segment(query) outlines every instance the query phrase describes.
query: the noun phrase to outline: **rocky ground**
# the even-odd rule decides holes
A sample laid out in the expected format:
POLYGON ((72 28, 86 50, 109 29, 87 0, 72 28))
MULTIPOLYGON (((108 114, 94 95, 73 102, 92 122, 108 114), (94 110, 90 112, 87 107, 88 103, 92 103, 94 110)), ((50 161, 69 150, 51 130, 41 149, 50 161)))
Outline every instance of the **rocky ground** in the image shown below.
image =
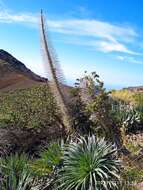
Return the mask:
MULTIPOLYGON (((143 166, 142 160, 143 158, 143 132, 140 132, 136 134, 128 135, 126 137, 126 143, 129 144, 129 143, 135 145, 133 146, 137 146, 141 149, 140 150, 136 158, 138 162, 139 161, 140 161, 142 166, 143 166)), ((143 181, 136 185, 137 190, 143 190, 143 181)))

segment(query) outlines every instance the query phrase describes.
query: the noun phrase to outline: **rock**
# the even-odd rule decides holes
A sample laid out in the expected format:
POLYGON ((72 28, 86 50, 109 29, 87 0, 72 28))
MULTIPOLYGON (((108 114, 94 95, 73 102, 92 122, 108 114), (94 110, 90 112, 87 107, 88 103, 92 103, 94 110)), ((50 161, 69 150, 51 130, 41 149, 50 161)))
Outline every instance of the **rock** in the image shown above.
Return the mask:
POLYGON ((143 182, 140 183, 136 186, 137 190, 143 190, 143 182))

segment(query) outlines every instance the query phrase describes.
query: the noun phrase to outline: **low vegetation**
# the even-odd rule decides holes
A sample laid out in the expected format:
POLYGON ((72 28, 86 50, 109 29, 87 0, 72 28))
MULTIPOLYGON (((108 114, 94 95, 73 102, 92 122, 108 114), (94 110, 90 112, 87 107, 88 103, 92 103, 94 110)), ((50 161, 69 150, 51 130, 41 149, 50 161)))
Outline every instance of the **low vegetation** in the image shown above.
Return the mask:
POLYGON ((22 127, 32 128, 36 128, 45 127, 49 125, 53 125, 59 121, 60 121, 60 113, 55 101, 51 93, 50 92, 48 85, 40 85, 42 86, 38 86, 27 89, 13 91, 8 93, 2 92, 0 95, 0 105, 1 103, 0 112, 0 126, 3 127, 12 126, 19 127, 24 128, 22 127))
POLYGON ((95 138, 95 135, 90 137, 84 138, 82 137, 78 139, 78 143, 71 142, 62 145, 62 144, 53 143, 46 149, 42 151, 38 159, 31 160, 27 158, 24 154, 19 156, 19 155, 10 156, 5 159, 1 159, 0 165, 1 169, 1 188, 4 190, 8 189, 15 190, 15 189, 22 190, 28 190, 37 189, 39 190, 47 188, 54 189, 61 189, 65 190, 80 189, 84 190, 89 189, 104 189, 111 188, 117 189, 120 185, 119 179, 120 169, 120 163, 116 157, 115 154, 117 150, 110 144, 109 144, 103 139, 100 140, 95 138))
POLYGON ((91 75, 85 74, 83 78, 76 81, 75 88, 71 89, 69 109, 71 112, 72 124, 70 132, 65 130, 65 128, 59 107, 48 85, 43 85, 27 89, 19 90, 8 93, 4 92, 0 94, 0 100, 1 104, 0 111, 0 130, 10 131, 5 138, 20 139, 19 141, 11 140, 12 147, 10 152, 1 155, 0 162, 0 184, 2 190, 44 190, 48 189, 53 190, 59 189, 60 190, 91 190, 97 189, 101 190, 108 189, 127 189, 135 188, 134 184, 141 181, 143 177, 143 171, 140 166, 142 165, 141 153, 142 149, 141 145, 137 143, 135 144, 127 140, 132 135, 143 130, 143 117, 142 94, 131 94, 126 97, 123 91, 124 98, 120 97, 121 92, 107 92, 97 74, 94 71, 91 75), (128 152, 127 161, 123 151, 123 147, 128 152), (25 132, 31 136, 23 138, 25 132), (21 147, 20 151, 16 147, 21 147), (132 161, 137 159, 137 163, 132 161), (28 139, 32 139, 30 142, 28 139), (48 139, 44 135, 48 137, 48 139))

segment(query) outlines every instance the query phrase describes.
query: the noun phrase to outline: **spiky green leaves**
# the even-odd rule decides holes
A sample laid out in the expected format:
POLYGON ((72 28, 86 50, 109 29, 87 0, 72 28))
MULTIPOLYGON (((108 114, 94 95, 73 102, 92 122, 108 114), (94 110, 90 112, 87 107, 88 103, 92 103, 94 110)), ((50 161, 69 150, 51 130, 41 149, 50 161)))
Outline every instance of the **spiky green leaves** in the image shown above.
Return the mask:
POLYGON ((53 174, 58 167, 61 163, 63 155, 62 146, 63 146, 62 143, 53 143, 49 145, 47 149, 44 149, 40 154, 40 158, 35 161, 32 165, 32 169, 36 175, 41 176, 47 176, 49 174, 53 174))
POLYGON ((2 190, 27 190, 48 188, 52 189, 65 190, 105 190, 114 189, 118 187, 120 168, 120 162, 116 158, 114 154, 116 151, 112 144, 108 144, 102 139, 98 139, 94 136, 90 137, 82 138, 77 139, 77 142, 71 142, 66 145, 58 143, 54 143, 50 145, 46 150, 42 151, 39 159, 31 162, 25 155, 16 155, 8 157, 5 159, 0 160, 0 171, 1 179, 0 184, 2 190))
POLYGON ((28 158, 24 155, 19 156, 19 155, 15 154, 17 155, 11 156, 5 159, 1 159, 0 162, 0 172, 1 176, 0 187, 1 190, 29 190, 31 189, 32 181, 31 173, 28 164, 28 158))
POLYGON ((64 165, 62 169, 60 170, 59 175, 58 183, 59 183, 58 189, 63 190, 96 190, 94 189, 100 190, 114 188, 118 187, 117 186, 117 182, 119 182, 119 175, 120 162, 114 157, 113 156, 116 150, 111 144, 107 144, 103 139, 100 140, 95 138, 95 136, 91 136, 93 137, 83 138, 79 139, 79 143, 71 143, 66 147, 64 157, 64 165))

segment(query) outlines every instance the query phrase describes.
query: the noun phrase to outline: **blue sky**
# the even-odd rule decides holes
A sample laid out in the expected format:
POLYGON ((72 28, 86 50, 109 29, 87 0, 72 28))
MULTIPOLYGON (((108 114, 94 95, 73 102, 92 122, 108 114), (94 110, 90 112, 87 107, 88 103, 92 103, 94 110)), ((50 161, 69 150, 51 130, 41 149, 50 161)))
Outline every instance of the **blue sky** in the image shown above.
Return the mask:
POLYGON ((143 0, 64 0, 0 0, 0 49, 5 49, 19 59, 35 72, 43 76, 47 75, 43 66, 40 43, 39 18, 40 9, 43 8, 45 15, 49 33, 52 43, 57 52, 60 63, 64 71, 68 83, 74 83, 75 79, 81 76, 85 70, 89 72, 93 71, 97 71, 107 87, 116 88, 121 88, 127 86, 134 86, 143 85, 143 16, 142 12, 143 8, 143 0))

